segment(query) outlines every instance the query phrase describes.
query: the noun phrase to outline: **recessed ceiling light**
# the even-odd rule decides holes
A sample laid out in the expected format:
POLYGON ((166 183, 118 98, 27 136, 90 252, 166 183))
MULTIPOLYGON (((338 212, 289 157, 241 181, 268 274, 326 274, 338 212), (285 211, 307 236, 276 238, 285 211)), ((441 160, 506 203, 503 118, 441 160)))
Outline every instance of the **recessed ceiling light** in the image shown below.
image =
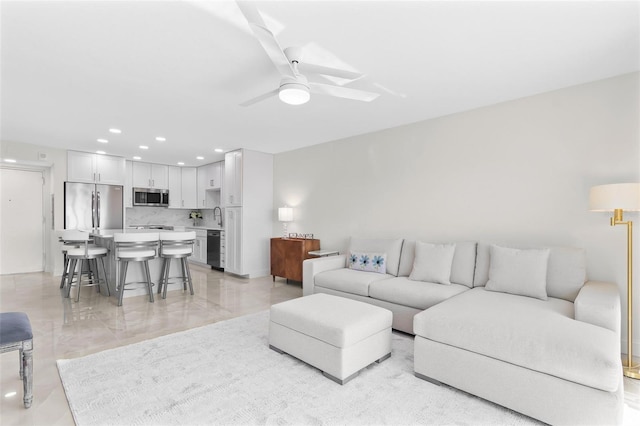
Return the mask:
POLYGON ((202 156, 197 156, 196 159, 199 160, 204 160, 204 157, 202 156))
POLYGON ((213 151, 220 153, 224 152, 223 151, 223 149, 217 148, 213 151))
POLYGON ((16 160, 15 159, 11 159, 8 158, 3 160, 6 162, 11 163, 16 163, 16 160))
POLYGON ((108 143, 108 140, 106 139, 101 138, 96 140, 98 141, 96 142, 104 143, 108 143))
POLYGON ((133 156, 133 159, 136 160, 141 160, 141 157, 139 156, 133 156))
POLYGON ((144 145, 140 145, 139 148, 145 150, 149 149, 149 147, 144 145))
POLYGON ((111 128, 110 127, 109 132, 116 134, 120 134, 122 131, 119 129, 115 128, 111 128))
POLYGON ((98 154, 106 154, 106 152, 104 151, 99 150, 95 152, 98 154))
POLYGON ((183 164, 184 166, 184 162, 178 162, 177 164, 182 166, 183 164))
POLYGON ((18 394, 17 393, 16 391, 12 391, 7 393, 3 396, 6 398, 10 398, 18 394))
POLYGON ((162 137, 156 137, 155 140, 161 142, 167 141, 166 140, 166 138, 162 137))

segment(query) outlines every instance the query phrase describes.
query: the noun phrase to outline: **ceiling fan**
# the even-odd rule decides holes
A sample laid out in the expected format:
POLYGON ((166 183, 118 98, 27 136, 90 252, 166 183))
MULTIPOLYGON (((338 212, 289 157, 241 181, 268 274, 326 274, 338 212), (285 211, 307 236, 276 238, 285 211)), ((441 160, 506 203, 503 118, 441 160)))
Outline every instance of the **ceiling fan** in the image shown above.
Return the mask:
POLYGON ((238 6, 248 22, 254 34, 280 73, 282 77, 278 87, 271 91, 241 103, 240 106, 248 106, 277 95, 283 102, 293 105, 304 104, 310 100, 311 93, 326 95, 353 100, 369 102, 378 97, 378 93, 371 92, 322 83, 310 82, 300 71, 306 74, 317 74, 336 77, 349 80, 354 80, 363 76, 361 73, 319 65, 301 62, 302 49, 298 47, 290 47, 283 50, 278 43, 274 35, 267 27, 255 5, 241 1, 237 1, 238 6))

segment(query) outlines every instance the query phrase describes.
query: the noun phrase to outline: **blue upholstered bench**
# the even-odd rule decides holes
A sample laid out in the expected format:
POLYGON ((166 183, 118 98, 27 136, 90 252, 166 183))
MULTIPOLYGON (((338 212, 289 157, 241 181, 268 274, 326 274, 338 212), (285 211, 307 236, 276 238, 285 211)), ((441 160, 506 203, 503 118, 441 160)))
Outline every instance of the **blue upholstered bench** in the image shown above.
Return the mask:
POLYGON ((23 381, 23 400, 25 408, 30 408, 33 398, 32 388, 33 380, 33 364, 32 360, 33 342, 33 335, 30 322, 28 317, 25 313, 19 312, 10 312, 6 313, 0 313, 0 353, 19 350, 20 364, 20 377, 23 381))

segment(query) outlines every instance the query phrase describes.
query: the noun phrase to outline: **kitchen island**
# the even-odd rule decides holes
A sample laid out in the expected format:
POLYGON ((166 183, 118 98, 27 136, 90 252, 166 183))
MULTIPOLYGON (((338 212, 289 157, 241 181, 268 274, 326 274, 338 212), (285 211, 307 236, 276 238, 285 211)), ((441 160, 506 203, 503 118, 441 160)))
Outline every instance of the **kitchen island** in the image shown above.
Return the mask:
MULTIPOLYGON (((97 229, 89 231, 94 240, 96 245, 107 248, 108 252, 105 261, 105 265, 107 273, 107 282, 110 294, 117 297, 117 278, 119 275, 119 264, 115 257, 115 248, 114 235, 118 233, 134 234, 165 233, 172 233, 177 231, 142 229, 97 229)), ((161 278, 163 259, 158 257, 148 262, 151 280, 154 285, 153 289, 154 293, 154 299, 157 299, 157 294, 158 284, 161 278)), ((142 262, 131 262, 127 270, 126 282, 142 282, 146 280, 142 262)), ((138 287, 129 285, 124 294, 124 298, 148 294, 145 286, 141 283, 138 287)), ((170 275, 173 276, 180 273, 181 269, 178 259, 173 259, 171 267, 170 275)), ((184 289, 181 282, 173 283, 170 281, 167 291, 180 290, 184 289)))

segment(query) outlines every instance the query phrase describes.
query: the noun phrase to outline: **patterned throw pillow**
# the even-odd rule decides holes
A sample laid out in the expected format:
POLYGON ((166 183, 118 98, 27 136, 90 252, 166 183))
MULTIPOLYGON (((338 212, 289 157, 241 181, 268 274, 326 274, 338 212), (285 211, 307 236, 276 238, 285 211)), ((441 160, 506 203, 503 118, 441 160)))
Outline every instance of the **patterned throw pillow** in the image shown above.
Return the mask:
POLYGON ((386 253, 374 253, 354 252, 350 252, 348 259, 348 267, 351 269, 363 271, 380 273, 385 274, 386 272, 386 260, 387 256, 386 253))

